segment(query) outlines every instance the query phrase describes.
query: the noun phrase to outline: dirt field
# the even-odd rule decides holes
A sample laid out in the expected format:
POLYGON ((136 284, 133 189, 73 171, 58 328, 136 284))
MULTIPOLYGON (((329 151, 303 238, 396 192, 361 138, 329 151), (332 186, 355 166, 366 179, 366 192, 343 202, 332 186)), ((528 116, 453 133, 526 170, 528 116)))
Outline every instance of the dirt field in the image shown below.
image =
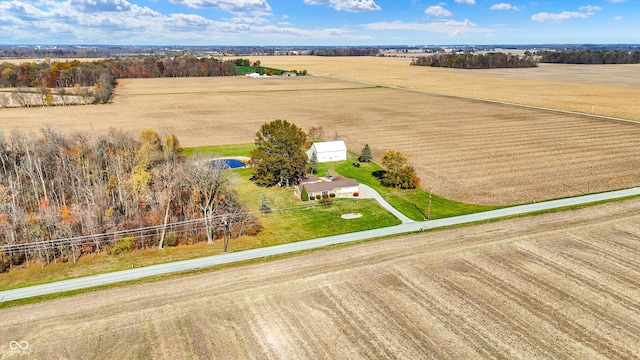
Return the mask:
POLYGON ((0 358, 86 358, 140 359, 149 358, 283 359, 397 358, 408 359, 466 359, 489 358, 528 359, 637 359, 640 355, 640 242, 640 198, 572 211, 503 221, 456 229, 426 233, 317 252, 281 260, 85 294, 0 311, 0 358), (10 341, 28 341, 27 351, 9 349, 10 341))
MULTIPOLYGON (((277 119, 287 119, 306 130, 313 126, 323 126, 328 141, 338 134, 352 151, 359 152, 366 142, 370 145, 376 158, 389 149, 403 151, 416 169, 425 189, 432 187, 435 193, 462 202, 495 205, 520 203, 636 186, 640 183, 640 164, 636 154, 640 153, 640 125, 434 95, 319 77, 254 79, 222 78, 123 80, 117 88, 113 103, 106 106, 85 106, 0 110, 0 126, 7 136, 12 130, 35 131, 47 125, 67 131, 105 132, 113 126, 136 135, 148 127, 176 133, 183 146, 244 143, 252 143, 256 132, 263 123, 277 119)), ((389 72, 397 78, 377 79, 391 85, 402 76, 413 79, 407 72, 428 71, 430 79, 449 79, 453 85, 460 81, 462 91, 468 87, 465 82, 483 75, 446 75, 446 69, 408 67, 389 72)), ((370 65, 382 60, 389 67, 403 59, 381 58, 331 58, 333 64, 339 61, 356 73, 366 75, 370 65), (368 66, 357 66, 356 59, 368 66)), ((308 66, 328 66, 326 58, 292 57, 273 57, 269 61, 290 61, 288 68, 302 69, 308 66), (294 59, 304 62, 300 66, 294 66, 294 59)), ((513 86, 527 80, 494 77, 495 81, 507 81, 513 86)), ((640 92, 640 88, 629 85, 605 88, 640 92)), ((574 88, 575 83, 561 83, 565 90, 574 88)), ((637 102, 619 98, 627 105, 637 106, 637 102)), ((569 93, 556 89, 559 98, 569 93)), ((566 78, 580 77, 575 73, 566 78)))
POLYGON ((640 80, 637 75, 640 71, 640 64, 615 66, 607 65, 591 65, 587 66, 573 65, 541 64, 538 68, 518 69, 466 70, 409 66, 411 60, 403 58, 365 57, 334 58, 302 56, 280 56, 276 57, 265 57, 262 61, 276 67, 287 69, 305 69, 312 73, 390 86, 422 90, 442 94, 450 94, 539 106, 632 119, 640 120, 640 107, 637 101, 640 96, 640 80))

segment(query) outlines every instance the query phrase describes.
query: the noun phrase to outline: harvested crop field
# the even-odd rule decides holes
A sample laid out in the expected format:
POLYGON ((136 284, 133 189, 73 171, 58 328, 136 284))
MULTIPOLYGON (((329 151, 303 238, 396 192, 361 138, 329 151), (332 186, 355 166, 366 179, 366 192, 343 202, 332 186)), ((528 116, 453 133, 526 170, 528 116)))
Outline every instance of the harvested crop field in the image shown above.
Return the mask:
POLYGON ((513 359, 637 359, 640 355, 640 241, 640 198, 575 210, 400 237, 323 251, 257 264, 83 294, 15 308, 0 309, 0 352, 7 358, 182 358, 305 359, 369 358, 436 359, 506 358, 513 359), (9 341, 28 341, 28 350, 9 349, 9 341))
POLYGON ((12 129, 33 131, 47 125, 66 131, 83 131, 104 132, 113 127, 137 134, 150 127, 160 131, 173 131, 184 146, 217 145, 253 142, 255 134, 262 124, 277 119, 286 119, 306 130, 313 126, 322 126, 328 139, 338 136, 346 142, 351 151, 359 152, 367 142, 377 160, 387 150, 394 149, 405 153, 421 178, 423 188, 433 188, 435 193, 462 202, 495 205, 520 203, 636 186, 640 183, 640 141, 640 125, 568 114, 368 85, 320 77, 250 79, 246 77, 131 80, 122 80, 112 104, 101 106, 81 106, 27 109, 5 109, 0 111, 2 127, 7 135, 12 129))
POLYGON ((640 120, 640 105, 637 100, 640 96, 640 64, 626 65, 584 65, 540 64, 538 68, 512 69, 471 70, 410 66, 411 59, 403 58, 368 57, 349 57, 343 58, 308 56, 277 56, 263 58, 262 62, 285 69, 305 69, 312 73, 375 84, 426 91, 435 93, 462 96, 538 106, 631 119, 640 120))

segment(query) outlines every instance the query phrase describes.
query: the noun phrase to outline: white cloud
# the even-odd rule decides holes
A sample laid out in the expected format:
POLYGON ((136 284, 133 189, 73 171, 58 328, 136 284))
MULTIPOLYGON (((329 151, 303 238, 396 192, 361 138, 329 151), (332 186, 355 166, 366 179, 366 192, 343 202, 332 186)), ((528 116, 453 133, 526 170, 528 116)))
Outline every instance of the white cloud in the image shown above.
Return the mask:
POLYGON ((124 0, 71 0, 71 5, 80 8, 84 11, 88 12, 101 11, 110 11, 114 12, 119 11, 127 11, 131 9, 131 5, 128 1, 124 0))
POLYGON ((541 22, 551 21, 556 22, 562 22, 560 21, 576 18, 588 18, 591 14, 584 13, 580 12, 572 12, 566 11, 561 13, 551 13, 543 12, 535 14, 531 16, 531 20, 541 22))
POLYGON ((510 4, 506 3, 498 3, 500 4, 495 4, 490 7, 491 10, 509 10, 518 11, 519 9, 519 8, 510 4))
POLYGON ((623 16, 616 16, 615 15, 614 20, 618 21, 623 20, 623 16))
POLYGON ((450 36, 454 36, 465 35, 469 33, 489 33, 495 30, 480 28, 474 23, 466 19, 463 21, 457 21, 453 20, 432 22, 430 23, 408 23, 399 21, 391 22, 379 22, 367 24, 364 24, 363 27, 369 30, 380 31, 390 30, 395 31, 417 31, 441 33, 447 34, 450 36))
POLYGON ((74 43, 111 44, 193 44, 219 42, 240 42, 248 38, 270 41, 274 39, 299 39, 303 41, 311 39, 361 39, 365 37, 355 35, 349 30, 336 28, 314 29, 310 30, 297 28, 287 25, 259 25, 259 18, 235 18, 239 23, 231 21, 215 21, 199 15, 182 13, 162 14, 149 8, 119 0, 68 0, 61 2, 49 0, 13 0, 0 2, 0 32, 2 36, 18 43, 56 43, 61 44, 74 43), (99 7, 105 8, 101 11, 96 11, 99 7), (113 11, 119 11, 115 17, 113 11))
POLYGON ((357 12, 374 11, 381 10, 381 7, 375 3, 375 0, 304 0, 304 3, 310 5, 316 5, 327 4, 338 11, 357 12))
POLYGON ((266 12, 272 10, 266 0, 168 0, 172 3, 177 4, 182 4, 192 8, 210 8, 217 7, 225 11, 236 13, 243 13, 266 12))
POLYGON ((465 3, 470 5, 474 5, 476 4, 475 0, 455 0, 455 2, 460 3, 465 3))
MULTIPOLYGON (((168 0, 172 3, 177 4, 182 4, 192 8, 219 8, 234 15, 230 20, 237 22, 242 22, 260 24, 266 21, 265 17, 270 15, 271 8, 267 1, 268 0, 168 0)), ((88 0, 92 2, 96 0, 88 0)))
POLYGON ((615 3, 620 3, 628 1, 626 0, 607 0, 608 2, 615 3))
POLYGON ((447 17, 452 15, 452 13, 441 6, 437 5, 439 6, 429 6, 425 11, 425 13, 429 15, 433 15, 439 17, 447 17))
POLYGON ((582 6, 578 9, 581 10, 590 12, 599 11, 601 10, 601 8, 597 6, 587 5, 586 6, 582 6))

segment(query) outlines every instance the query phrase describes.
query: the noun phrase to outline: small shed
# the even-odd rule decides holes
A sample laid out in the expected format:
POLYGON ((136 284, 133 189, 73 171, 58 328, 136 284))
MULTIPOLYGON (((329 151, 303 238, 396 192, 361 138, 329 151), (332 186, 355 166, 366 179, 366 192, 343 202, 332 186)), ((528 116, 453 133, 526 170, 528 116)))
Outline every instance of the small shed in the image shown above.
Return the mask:
POLYGON ((347 148, 343 140, 338 141, 320 142, 313 143, 311 147, 307 150, 307 154, 310 159, 315 153, 319 163, 331 162, 336 161, 342 161, 347 159, 347 148))

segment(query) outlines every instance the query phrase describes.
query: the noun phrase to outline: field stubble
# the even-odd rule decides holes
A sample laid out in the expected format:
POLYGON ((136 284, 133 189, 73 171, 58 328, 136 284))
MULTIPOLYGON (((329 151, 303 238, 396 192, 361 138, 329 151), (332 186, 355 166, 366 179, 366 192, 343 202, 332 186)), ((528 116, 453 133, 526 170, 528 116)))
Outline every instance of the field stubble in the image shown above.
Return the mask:
MULTIPOLYGON (((243 77, 120 80, 112 104, 104 106, 83 106, 25 109, 2 109, 0 119, 5 134, 13 130, 34 131, 47 125, 70 132, 77 131, 105 132, 112 126, 135 135, 147 128, 176 133, 183 146, 219 145, 253 142, 255 134, 262 124, 276 119, 285 119, 307 130, 312 126, 323 126, 326 140, 338 137, 345 140, 350 150, 357 152, 368 142, 377 161, 390 148, 406 154, 422 180, 422 187, 445 197, 463 202, 491 205, 514 204, 636 186, 640 177, 640 162, 634 154, 640 153, 640 127, 633 123, 624 123, 580 116, 374 86, 370 84, 396 85, 397 81, 405 81, 405 86, 429 91, 430 84, 436 83, 464 96, 476 84, 504 94, 523 95, 536 87, 527 81, 543 82, 556 99, 576 95, 575 91, 601 91, 603 95, 620 95, 623 88, 627 94, 617 100, 629 106, 638 106, 631 99, 640 97, 640 88, 630 84, 619 86, 555 82, 485 76, 481 73, 414 67, 392 58, 321 58, 320 57, 267 57, 270 66, 303 69, 313 72, 361 79, 367 83, 344 81, 321 77, 251 79, 243 77)), ((530 75, 537 69, 520 69, 530 75)), ((552 104, 563 109, 562 101, 552 104)))
POLYGON ((640 295, 639 244, 640 198, 570 211, 413 235, 318 252, 270 262, 78 295, 20 307, 20 311, 0 308, 0 351, 10 358, 112 358, 125 359, 181 357, 262 359, 291 358, 509 358, 636 359, 640 354, 640 295), (8 349, 9 340, 29 341, 28 351, 8 349))

